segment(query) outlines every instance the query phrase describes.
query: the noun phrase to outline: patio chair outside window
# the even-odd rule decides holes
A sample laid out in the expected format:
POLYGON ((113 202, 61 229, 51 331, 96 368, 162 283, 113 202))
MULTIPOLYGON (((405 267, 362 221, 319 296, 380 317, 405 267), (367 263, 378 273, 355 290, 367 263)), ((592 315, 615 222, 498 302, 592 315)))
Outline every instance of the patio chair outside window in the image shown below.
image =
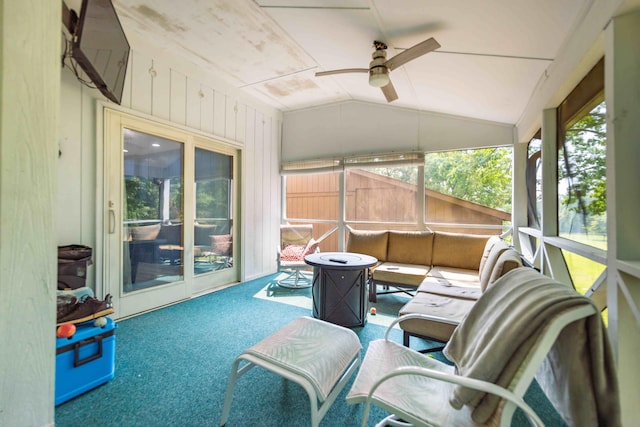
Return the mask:
POLYGON ((310 266, 304 262, 304 257, 308 254, 319 251, 318 246, 319 242, 313 239, 313 225, 281 225, 280 229, 281 233, 280 245, 277 251, 278 272, 283 272, 287 273, 286 277, 280 279, 276 282, 280 286, 290 288, 306 288, 312 286, 310 266))

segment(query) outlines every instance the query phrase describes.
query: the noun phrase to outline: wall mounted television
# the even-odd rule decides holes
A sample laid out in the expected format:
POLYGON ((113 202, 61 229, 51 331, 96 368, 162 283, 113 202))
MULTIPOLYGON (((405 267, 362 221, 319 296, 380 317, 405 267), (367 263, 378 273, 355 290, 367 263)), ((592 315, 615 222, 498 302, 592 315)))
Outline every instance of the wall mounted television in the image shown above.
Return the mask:
POLYGON ((79 19, 75 27, 72 51, 72 57, 82 68, 101 93, 113 102, 120 104, 121 102, 130 48, 129 44, 111 0, 83 0, 79 19))

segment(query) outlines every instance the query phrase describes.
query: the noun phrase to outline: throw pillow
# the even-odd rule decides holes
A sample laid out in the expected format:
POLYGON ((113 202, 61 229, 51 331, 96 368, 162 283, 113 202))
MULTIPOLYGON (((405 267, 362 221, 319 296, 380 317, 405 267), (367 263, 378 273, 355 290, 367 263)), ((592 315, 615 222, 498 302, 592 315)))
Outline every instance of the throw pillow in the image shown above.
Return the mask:
POLYGON ((232 246, 232 238, 230 234, 225 234, 223 235, 210 235, 212 250, 215 254, 220 255, 230 255, 232 246))
POLYGON ((306 249, 307 245, 285 244, 281 251, 280 259, 283 261, 297 261, 302 260, 306 249))

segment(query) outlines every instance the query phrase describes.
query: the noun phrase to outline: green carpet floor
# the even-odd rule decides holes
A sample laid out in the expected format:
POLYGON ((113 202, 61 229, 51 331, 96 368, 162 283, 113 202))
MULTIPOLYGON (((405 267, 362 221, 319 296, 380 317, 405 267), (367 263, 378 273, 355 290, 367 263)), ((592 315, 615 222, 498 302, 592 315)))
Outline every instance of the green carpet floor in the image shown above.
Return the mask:
MULTIPOLYGON (((310 289, 290 290, 273 286, 273 276, 244 283, 159 310, 119 322, 116 333, 115 379, 57 407, 54 415, 57 427, 116 426, 217 426, 221 411, 230 368, 235 357, 244 350, 298 316, 310 316, 310 289)), ((308 397, 300 386, 259 368, 255 368, 237 381, 230 416, 226 426, 309 426, 310 422, 308 397)), ((359 337, 365 352, 369 341, 383 337, 386 324, 405 300, 396 294, 379 297, 377 316, 370 316, 366 326, 353 328, 359 337)), ((344 398, 351 384, 347 385, 323 419, 321 426, 357 426, 361 423, 362 405, 347 405, 344 398)), ((563 426, 562 422, 535 383, 527 393, 526 400, 549 426, 563 426)), ((372 426, 387 413, 374 407, 368 424, 372 426)), ((529 424, 517 413, 513 426, 524 426, 529 424)), ((395 329, 390 337, 401 343, 401 332, 395 329)), ((443 360, 442 353, 436 353, 436 357, 443 360)))

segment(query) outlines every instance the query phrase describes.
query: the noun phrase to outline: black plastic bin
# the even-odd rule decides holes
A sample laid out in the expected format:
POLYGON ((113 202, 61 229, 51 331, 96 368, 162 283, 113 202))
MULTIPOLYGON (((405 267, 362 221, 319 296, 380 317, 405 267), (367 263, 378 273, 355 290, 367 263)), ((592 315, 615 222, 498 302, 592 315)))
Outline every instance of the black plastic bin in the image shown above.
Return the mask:
POLYGON ((58 246, 58 289, 75 289, 86 286, 87 267, 92 264, 92 248, 87 246, 79 245, 58 246))

